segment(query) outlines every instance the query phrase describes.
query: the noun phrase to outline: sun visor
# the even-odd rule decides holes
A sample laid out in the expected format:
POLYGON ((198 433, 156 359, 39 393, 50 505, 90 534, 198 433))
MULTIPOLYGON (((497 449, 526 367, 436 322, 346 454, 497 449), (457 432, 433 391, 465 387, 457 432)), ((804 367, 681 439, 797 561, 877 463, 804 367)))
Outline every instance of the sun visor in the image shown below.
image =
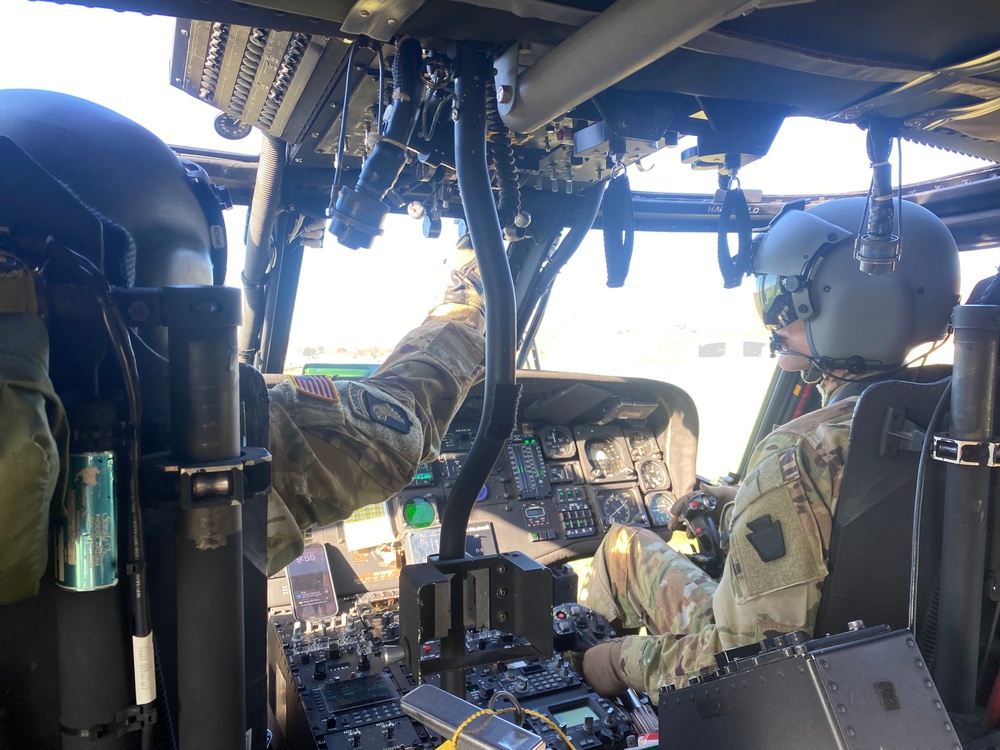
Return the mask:
POLYGON ((756 274, 773 274, 781 276, 803 275, 808 264, 824 246, 835 245, 854 236, 854 232, 834 224, 805 211, 795 210, 784 215, 771 226, 759 242, 752 264, 752 271, 756 274))

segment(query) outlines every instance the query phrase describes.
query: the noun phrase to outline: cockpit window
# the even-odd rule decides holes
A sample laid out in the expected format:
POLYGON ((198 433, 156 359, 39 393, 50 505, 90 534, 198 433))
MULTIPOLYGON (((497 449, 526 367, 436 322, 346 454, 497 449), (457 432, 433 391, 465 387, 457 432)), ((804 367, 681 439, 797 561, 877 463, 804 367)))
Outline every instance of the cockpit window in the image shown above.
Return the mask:
POLYGON ((323 248, 305 248, 285 367, 286 371, 298 373, 303 366, 334 363, 380 363, 404 334, 423 320, 429 310, 440 301, 450 273, 449 263, 458 237, 454 220, 444 220, 440 238, 428 239, 422 235, 421 223, 406 216, 390 215, 386 220, 383 234, 369 250, 352 250, 340 245, 327 233, 323 248))
POLYGON ((754 309, 751 284, 732 290, 723 289, 712 235, 638 232, 629 276, 624 288, 607 289, 601 233, 593 231, 558 277, 536 339, 538 363, 541 369, 641 377, 670 382, 686 390, 698 406, 700 426, 698 471, 719 476, 736 467, 775 365, 768 355, 767 336, 754 309))

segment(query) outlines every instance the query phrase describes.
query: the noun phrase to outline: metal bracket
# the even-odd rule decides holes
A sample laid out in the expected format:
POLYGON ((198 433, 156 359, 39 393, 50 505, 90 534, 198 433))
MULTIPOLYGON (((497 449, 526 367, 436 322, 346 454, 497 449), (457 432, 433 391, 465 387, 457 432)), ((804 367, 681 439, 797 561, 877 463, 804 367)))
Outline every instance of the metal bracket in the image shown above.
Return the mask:
POLYGON ((897 404, 887 408, 881 436, 879 456, 896 457, 900 450, 920 452, 927 432, 923 428, 906 418, 906 408, 897 404))
POLYGON ((341 26, 342 30, 349 34, 364 35, 381 42, 389 42, 399 31, 399 27, 424 4, 425 0, 358 0, 350 9, 341 26))
POLYGON ((228 505, 233 499, 241 503, 247 495, 254 495, 265 491, 271 486, 271 454, 263 448, 245 447, 240 457, 220 462, 183 465, 175 460, 170 453, 153 454, 143 458, 142 488, 144 500, 151 502, 169 502, 179 500, 179 507, 186 509, 207 507, 215 505, 228 505))
POLYGON ((532 42, 520 42, 513 45, 494 60, 494 68, 497 72, 494 78, 497 95, 497 108, 501 116, 507 115, 517 104, 518 80, 520 73, 533 64, 542 56, 551 49, 551 45, 532 42))
POLYGON ((483 665, 500 660, 551 656, 553 640, 552 619, 552 572, 523 553, 512 552, 493 556, 434 562, 405 566, 400 573, 400 605, 401 643, 406 654, 407 665, 416 678, 429 674, 483 665), (462 628, 491 629, 519 636, 497 647, 482 648, 454 656, 423 654, 424 643, 449 636, 460 621, 462 628))
POLYGON ((1000 439, 996 438, 989 441, 959 440, 951 437, 946 432, 934 435, 931 454, 935 460, 965 466, 984 467, 995 468, 1000 466, 1000 439))

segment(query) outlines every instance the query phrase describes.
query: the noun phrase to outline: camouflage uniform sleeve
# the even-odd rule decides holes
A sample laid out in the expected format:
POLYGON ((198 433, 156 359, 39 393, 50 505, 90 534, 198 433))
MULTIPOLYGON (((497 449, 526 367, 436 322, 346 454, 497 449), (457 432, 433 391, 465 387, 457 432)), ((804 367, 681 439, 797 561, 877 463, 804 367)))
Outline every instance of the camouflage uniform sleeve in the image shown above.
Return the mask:
POLYGON ((325 525, 346 518, 359 507, 385 500, 411 481, 418 463, 436 458, 443 435, 473 384, 481 379, 485 347, 483 301, 473 260, 453 274, 453 283, 442 304, 433 309, 423 324, 406 335, 372 376, 361 381, 337 381, 321 376, 291 376, 271 390, 271 441, 273 488, 269 501, 268 542, 269 572, 280 570, 302 552, 301 530, 313 524, 325 525))
POLYGON ((729 553, 723 577, 713 594, 711 611, 714 621, 693 618, 687 627, 671 627, 671 633, 626 638, 622 645, 619 667, 628 685, 647 691, 655 702, 661 685, 686 686, 689 677, 714 666, 717 652, 797 629, 812 633, 826 569, 832 513, 839 492, 855 399, 848 399, 794 421, 774 432, 758 445, 750 461, 751 468, 737 495, 728 537, 729 553))

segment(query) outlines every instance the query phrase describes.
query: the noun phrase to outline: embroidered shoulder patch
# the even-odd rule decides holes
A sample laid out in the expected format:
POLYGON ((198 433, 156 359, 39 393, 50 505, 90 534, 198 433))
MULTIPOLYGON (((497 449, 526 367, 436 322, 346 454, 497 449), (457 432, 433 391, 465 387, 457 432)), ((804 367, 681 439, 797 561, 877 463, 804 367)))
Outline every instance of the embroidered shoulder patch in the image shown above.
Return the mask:
POLYGON ((406 434, 411 430, 412 423, 402 408, 383 399, 376 397, 367 389, 353 382, 348 384, 347 390, 351 408, 357 416, 376 422, 399 433, 406 434))
POLYGON ((339 403, 340 399, 331 377, 322 375, 288 375, 288 379, 299 392, 332 403, 339 403))

